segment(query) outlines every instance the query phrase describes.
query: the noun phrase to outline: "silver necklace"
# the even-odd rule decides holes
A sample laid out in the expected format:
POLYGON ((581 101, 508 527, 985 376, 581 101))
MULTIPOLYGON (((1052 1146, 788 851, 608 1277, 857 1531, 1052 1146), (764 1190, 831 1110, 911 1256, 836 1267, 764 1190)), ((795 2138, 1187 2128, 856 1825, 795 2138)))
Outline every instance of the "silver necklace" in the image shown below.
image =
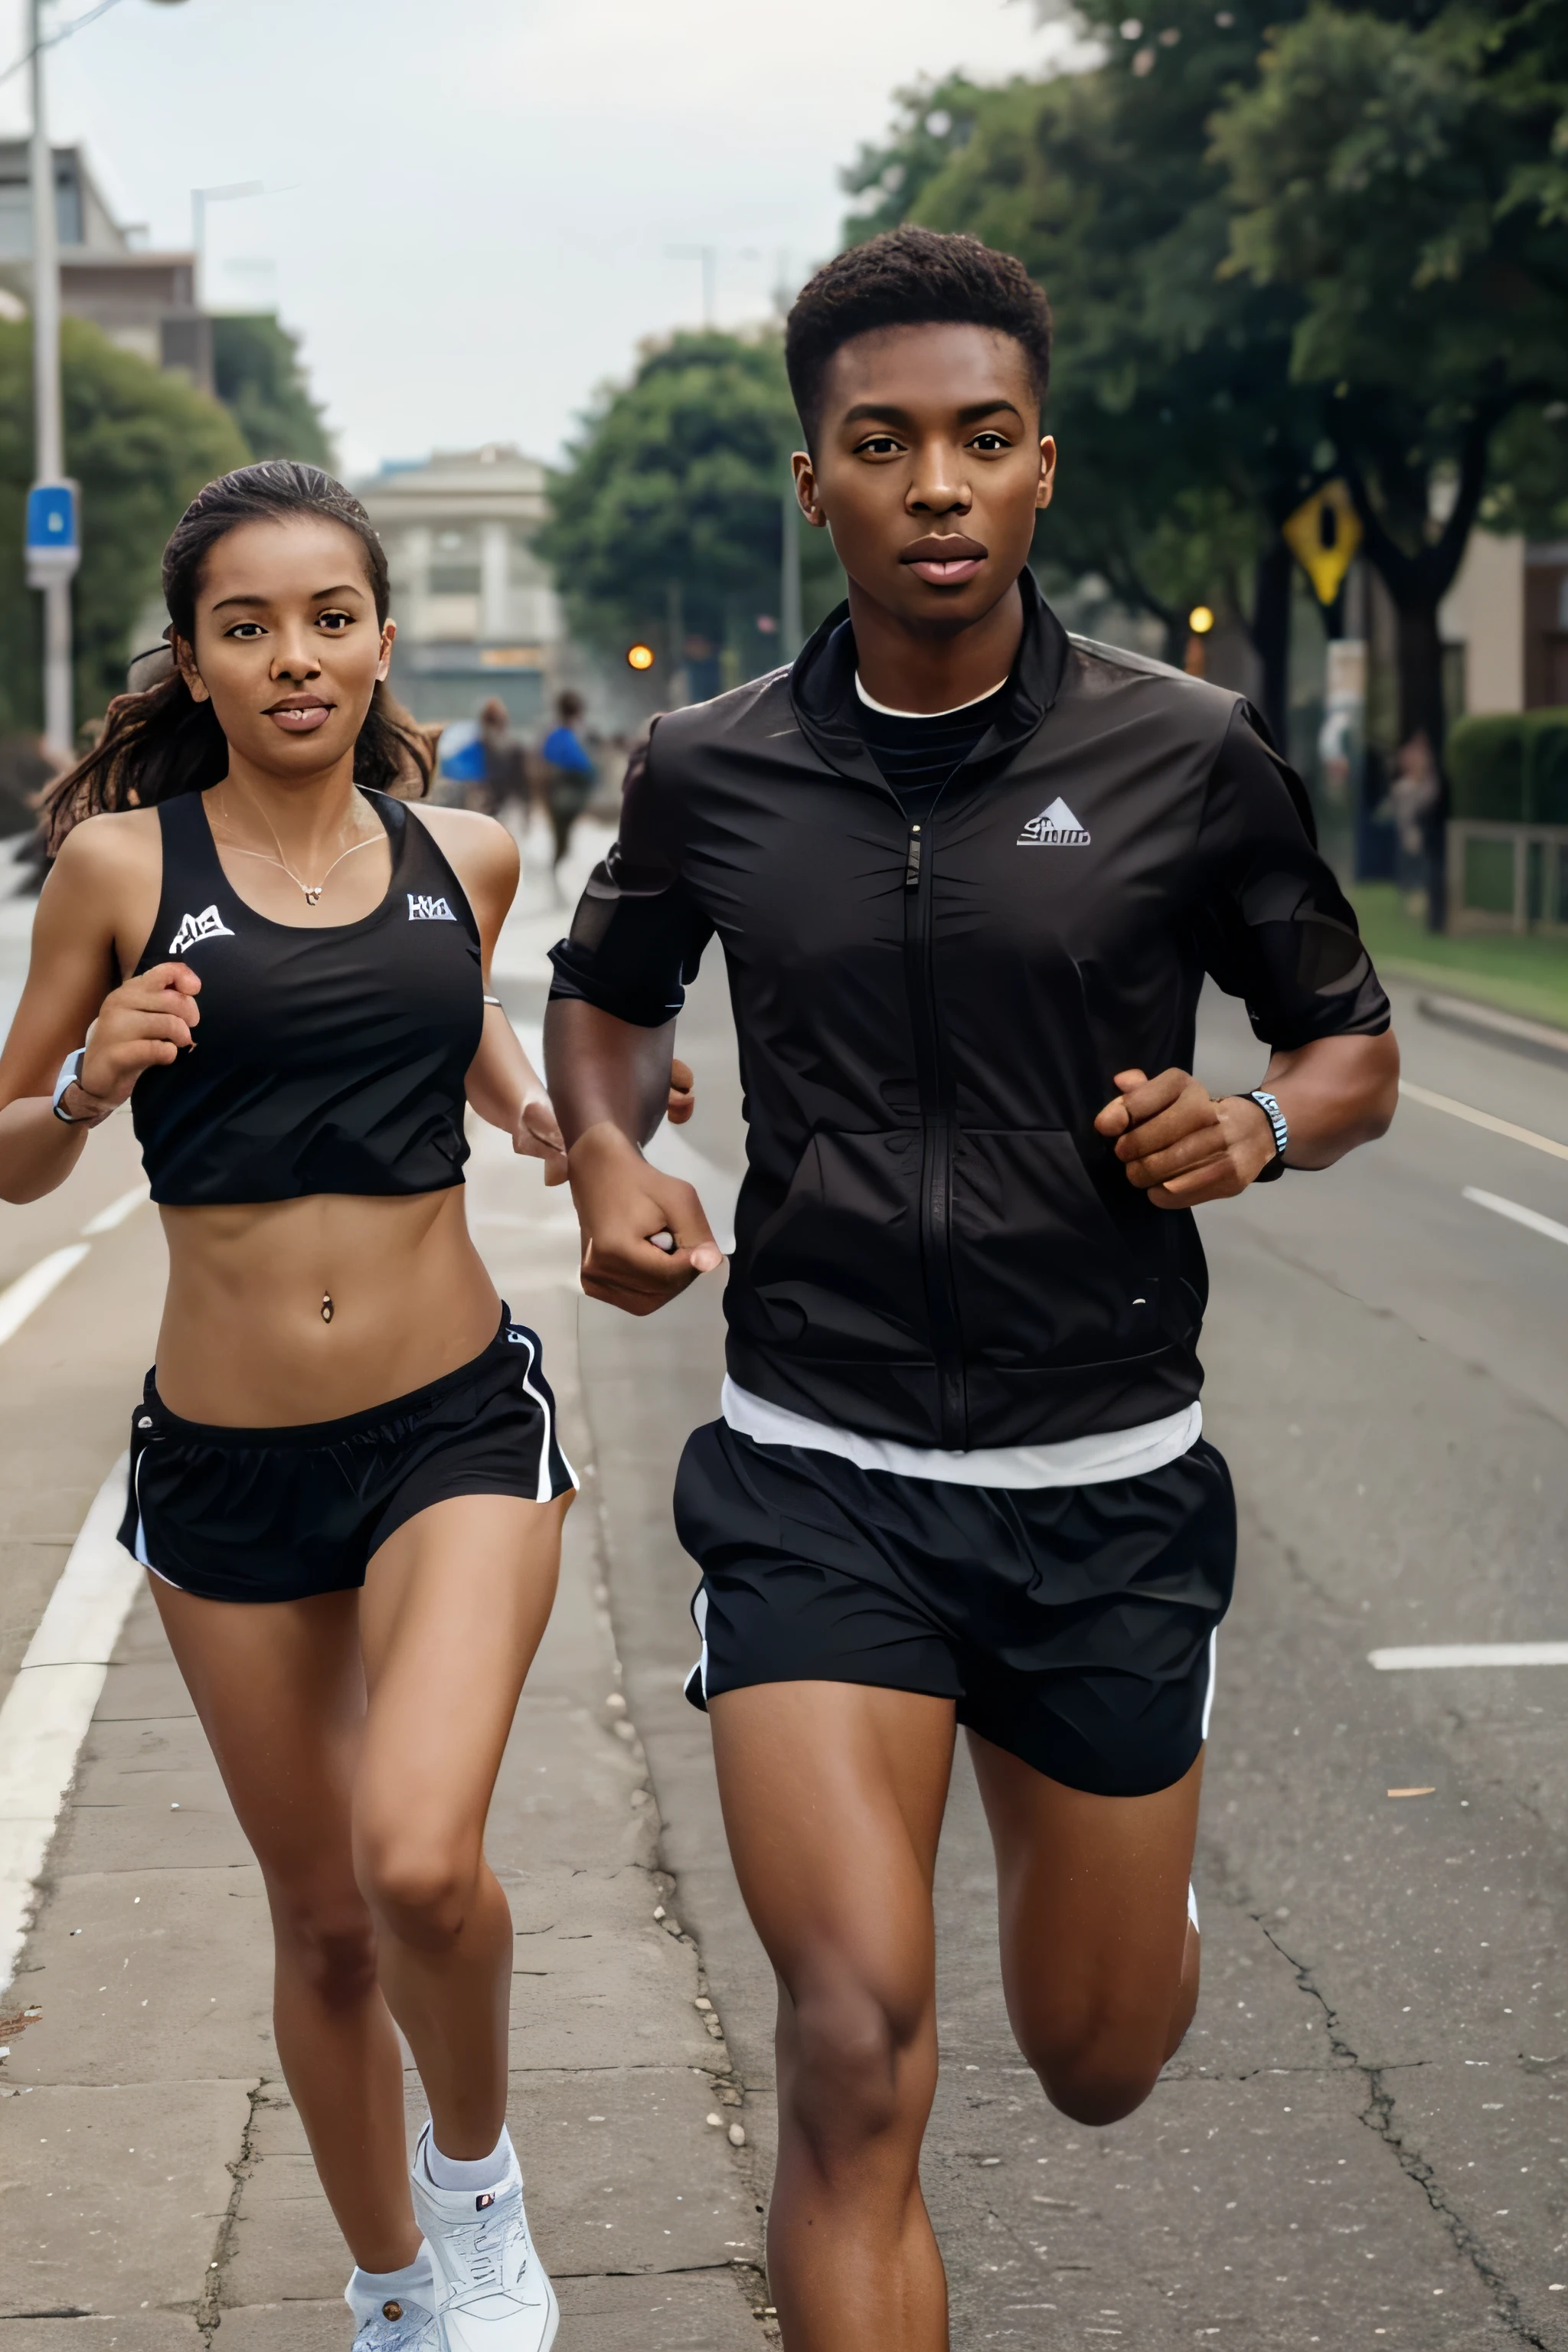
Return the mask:
MULTIPOLYGON (((336 866, 358 850, 375 845, 377 836, 374 835, 352 845, 333 860, 320 882, 314 885, 308 884, 296 875, 282 856, 280 840, 264 809, 262 814, 279 854, 276 857, 245 847, 230 839, 226 845, 236 854, 250 856, 278 866, 300 889, 308 906, 313 908, 317 905, 336 866)), ((228 821, 226 803, 219 802, 219 814, 226 827, 228 821)))

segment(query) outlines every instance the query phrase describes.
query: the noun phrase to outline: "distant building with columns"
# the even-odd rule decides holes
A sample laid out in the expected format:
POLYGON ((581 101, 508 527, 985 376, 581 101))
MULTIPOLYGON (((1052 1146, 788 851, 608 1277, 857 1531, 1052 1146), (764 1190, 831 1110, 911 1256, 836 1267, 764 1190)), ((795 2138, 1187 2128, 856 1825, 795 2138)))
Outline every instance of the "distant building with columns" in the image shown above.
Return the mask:
POLYGON ((562 650, 561 614, 549 568, 533 552, 533 536, 545 516, 545 468, 508 444, 489 444, 471 452, 437 452, 425 461, 390 463, 355 487, 387 549, 397 630, 392 677, 393 688, 416 718, 431 723, 472 719, 485 699, 499 698, 521 730, 537 730, 559 681, 562 650))

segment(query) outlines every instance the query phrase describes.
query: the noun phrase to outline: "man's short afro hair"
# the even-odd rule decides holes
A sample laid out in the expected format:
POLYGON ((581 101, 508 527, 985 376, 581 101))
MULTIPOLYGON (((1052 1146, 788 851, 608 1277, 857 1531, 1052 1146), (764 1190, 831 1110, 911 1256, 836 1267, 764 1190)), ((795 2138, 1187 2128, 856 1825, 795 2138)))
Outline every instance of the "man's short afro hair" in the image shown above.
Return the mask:
POLYGON ((805 285, 791 308, 785 329, 785 361, 792 394, 808 439, 819 425, 823 379, 834 353, 852 338, 881 329, 948 322, 979 326, 1010 336, 1022 346, 1042 405, 1048 386, 1052 325, 1047 299, 1018 260, 970 236, 906 225, 884 232, 827 262, 805 285))

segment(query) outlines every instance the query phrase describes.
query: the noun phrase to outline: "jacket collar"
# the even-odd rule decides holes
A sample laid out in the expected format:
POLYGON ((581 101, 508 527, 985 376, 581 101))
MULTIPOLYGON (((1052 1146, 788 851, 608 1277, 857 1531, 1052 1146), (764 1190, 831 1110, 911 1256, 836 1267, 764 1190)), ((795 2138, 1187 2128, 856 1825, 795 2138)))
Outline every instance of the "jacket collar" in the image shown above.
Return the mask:
MULTIPOLYGON (((837 772, 886 793, 889 789, 865 742, 858 721, 856 688, 857 651, 847 602, 829 614, 804 647, 790 671, 791 703, 803 733, 816 754, 837 772)), ((1032 572, 1026 567, 1018 579, 1024 609, 1023 635, 998 716, 963 766, 969 770, 990 770, 1005 763, 1037 730, 1058 696, 1069 640, 1041 594, 1032 572)))

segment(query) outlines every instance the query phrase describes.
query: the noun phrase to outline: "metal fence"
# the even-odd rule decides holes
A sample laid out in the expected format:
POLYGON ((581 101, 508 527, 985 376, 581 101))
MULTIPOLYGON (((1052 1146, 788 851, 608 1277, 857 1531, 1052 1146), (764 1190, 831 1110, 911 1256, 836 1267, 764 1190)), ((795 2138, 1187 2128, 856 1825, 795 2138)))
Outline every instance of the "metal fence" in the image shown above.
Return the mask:
POLYGON ((1513 824, 1462 819, 1451 821, 1447 828, 1448 919, 1452 932, 1568 932, 1568 825, 1513 824))

